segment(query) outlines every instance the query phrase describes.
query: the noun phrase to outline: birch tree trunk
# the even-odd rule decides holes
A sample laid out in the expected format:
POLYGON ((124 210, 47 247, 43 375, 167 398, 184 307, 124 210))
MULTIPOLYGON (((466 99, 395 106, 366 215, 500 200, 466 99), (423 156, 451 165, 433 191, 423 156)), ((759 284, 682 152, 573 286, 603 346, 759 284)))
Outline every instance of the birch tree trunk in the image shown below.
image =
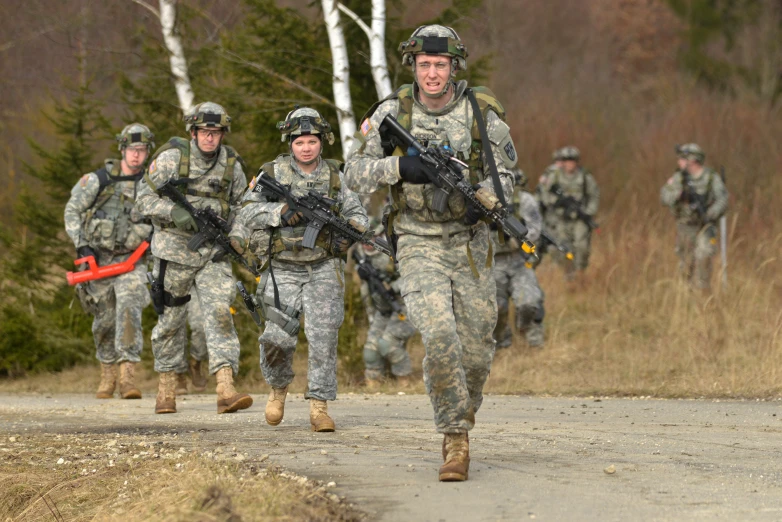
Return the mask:
POLYGON ((322 0, 322 7, 331 50, 333 66, 333 90, 343 152, 343 156, 346 160, 355 138, 353 136, 356 131, 356 124, 352 104, 349 81, 350 75, 346 44, 343 31, 340 25, 340 17, 335 0, 322 0))
POLYGON ((175 88, 180 107, 186 115, 193 108, 194 94, 192 88, 187 64, 181 40, 176 27, 176 0, 159 0, 159 16, 165 45, 168 50, 172 74, 174 78, 175 88))
POLYGON ((387 62, 384 45, 386 16, 385 11, 385 0, 372 0, 372 27, 368 26, 357 14, 340 2, 337 7, 355 22, 364 32, 369 40, 370 48, 370 66, 377 93, 378 99, 382 99, 391 94, 392 88, 388 71, 387 62))

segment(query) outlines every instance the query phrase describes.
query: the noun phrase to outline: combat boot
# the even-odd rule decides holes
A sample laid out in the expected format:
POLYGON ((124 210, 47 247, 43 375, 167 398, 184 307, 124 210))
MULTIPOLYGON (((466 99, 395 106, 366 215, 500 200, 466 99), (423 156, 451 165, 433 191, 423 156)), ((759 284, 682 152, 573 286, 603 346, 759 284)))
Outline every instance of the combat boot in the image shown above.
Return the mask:
POLYGON ((123 361, 120 365, 120 395, 122 399, 142 399, 142 394, 135 384, 135 362, 123 361))
POLYGON ((410 387, 411 383, 410 377, 407 375, 403 376, 396 376, 396 381, 398 386, 405 388, 406 388, 410 387))
POLYGON ((201 361, 190 359, 189 364, 189 368, 194 392, 203 392, 206 388, 208 382, 206 377, 202 373, 201 361))
POLYGON ((274 426, 279 425, 283 418, 284 414, 284 409, 288 388, 287 386, 283 388, 272 388, 267 403, 265 411, 265 417, 267 424, 274 426))
POLYGON ((217 385, 216 389, 218 397, 217 406, 217 414, 237 412, 235 411, 248 408, 253 404, 253 400, 248 394, 239 394, 234 387, 233 380, 233 369, 229 366, 220 368, 216 373, 217 385))
POLYGON ((109 364, 101 363, 101 380, 96 394, 96 398, 101 399, 112 399, 116 385, 117 376, 116 367, 114 364, 109 364))
POLYGON ((444 441, 444 463, 439 470, 439 481, 464 481, 468 479, 469 464, 470 463, 468 434, 464 433, 457 434, 445 434, 444 441))
POLYGON ((171 371, 172 372, 164 372, 159 374, 159 385, 155 408, 155 413, 157 414, 176 413, 176 395, 175 391, 177 378, 175 372, 171 371))
POLYGON ((365 386, 368 391, 373 391, 377 390, 381 387, 383 383, 381 380, 373 379, 367 379, 369 378, 365 379, 365 386))
POLYGON ((175 393, 177 396, 184 395, 188 395, 187 378, 187 373, 176 373, 176 382, 175 393))
POLYGON ((319 432, 331 432, 335 431, 335 423, 328 414, 326 401, 314 399, 310 399, 310 419, 312 431, 319 432))

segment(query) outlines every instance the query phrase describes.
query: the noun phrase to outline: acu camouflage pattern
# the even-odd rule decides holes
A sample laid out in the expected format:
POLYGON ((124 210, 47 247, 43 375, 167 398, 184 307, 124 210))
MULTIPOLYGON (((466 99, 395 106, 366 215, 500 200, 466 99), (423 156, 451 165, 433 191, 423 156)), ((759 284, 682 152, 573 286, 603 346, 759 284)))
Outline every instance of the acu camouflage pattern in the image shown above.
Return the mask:
MULTIPOLYGON (((539 285, 534 268, 527 266, 526 254, 520 250, 519 245, 514 245, 515 241, 506 241, 505 245, 496 244, 494 276, 497 288, 498 321, 493 334, 499 348, 509 347, 512 341, 512 330, 508 320, 510 298, 515 303, 516 327, 525 336, 529 346, 540 346, 543 342, 544 293, 539 285)), ((528 239, 534 243, 538 241, 543 223, 538 204, 532 195, 522 190, 517 190, 514 194, 514 213, 528 228, 528 239)))
MULTIPOLYGON (((399 115, 400 100, 383 101, 369 119, 368 128, 354 153, 348 160, 345 179, 351 188, 360 193, 369 193, 400 183, 405 205, 394 222, 394 232, 399 235, 397 250, 402 293, 411 321, 421 334, 426 351, 424 362, 424 379, 434 410, 434 419, 438 431, 444 433, 464 433, 474 426, 476 413, 482 402, 482 390, 489 372, 494 353, 493 330, 497 320, 496 289, 492 272, 493 260, 488 226, 483 221, 471 228, 463 224, 461 218, 465 213, 465 205, 461 195, 453 193, 443 214, 431 211, 432 184, 416 185, 401 182, 397 158, 385 158, 378 130, 384 115, 399 115)), ((469 159, 474 143, 472 135, 473 116, 471 107, 464 94, 467 82, 459 82, 453 99, 440 111, 429 110, 415 98, 410 116, 411 133, 424 143, 448 142, 460 159, 469 159)), ((483 152, 494 154, 506 200, 510 199, 512 192, 512 176, 510 170, 517 162, 508 127, 492 109, 485 117, 492 150, 483 152), (513 159, 509 157, 503 145, 510 143, 513 159)), ((464 173, 468 179, 478 181, 488 192, 495 194, 489 172, 484 161, 482 169, 464 173)))
MULTIPOLYGON (((64 212, 65 229, 77 249, 84 246, 92 247, 96 254, 96 262, 101 266, 124 261, 151 232, 151 227, 133 207, 137 184, 130 180, 115 183, 105 187, 99 196, 100 184, 98 176, 94 172, 84 176, 73 188, 64 212)), ((126 361, 139 362, 143 344, 142 323, 141 318, 142 310, 151 302, 146 287, 146 264, 139 261, 134 271, 114 277, 80 284, 86 307, 94 317, 92 326, 97 358, 102 363, 111 364, 126 361)), ((118 160, 106 160, 104 168, 113 176, 121 175, 118 160)))
POLYGON ((565 173, 563 169, 554 169, 550 175, 541 176, 538 188, 539 203, 545 210, 544 224, 555 239, 571 246, 574 257, 573 263, 566 260, 564 255, 558 251, 553 251, 554 260, 560 263, 564 263, 567 275, 572 276, 575 270, 584 270, 588 265, 590 253, 591 230, 587 224, 578 219, 569 219, 562 208, 554 208, 558 198, 551 190, 552 185, 558 184, 564 195, 572 197, 579 202, 583 211, 590 216, 595 216, 599 206, 599 189, 591 173, 580 166, 571 174, 565 173))
MULTIPOLYGON (((285 202, 269 202, 263 192, 255 191, 255 180, 246 194, 230 235, 250 240, 251 247, 259 248, 253 252, 263 259, 268 256, 268 234, 272 234, 278 246, 284 246, 284 250, 274 253, 271 261, 282 308, 290 307, 304 314, 304 327, 308 343, 308 391, 306 397, 321 400, 335 400, 337 391, 336 374, 336 360, 338 332, 344 318, 344 269, 342 261, 330 252, 331 230, 323 230, 314 249, 301 248, 306 222, 293 227, 281 227, 281 211, 285 202), (263 233, 259 241, 257 232, 263 233)), ((273 175, 276 180, 289 187, 295 196, 305 196, 311 189, 337 200, 336 209, 341 217, 365 228, 368 226, 368 218, 359 198, 342 183, 340 172, 338 188, 333 186, 334 180, 329 162, 320 158, 314 171, 309 174, 302 171, 292 156, 282 154, 273 163, 273 175)), ((288 334, 276 323, 267 320, 264 332, 259 338, 262 371, 266 381, 274 388, 284 388, 293 378, 292 360, 298 336, 288 334)), ((274 296, 272 278, 267 276, 264 287, 258 285, 257 297, 268 307, 274 296)))
MULTIPOLYGON (((240 347, 230 311, 236 292, 230 262, 212 262, 213 257, 220 250, 208 241, 196 252, 189 251, 186 244, 193 234, 172 227, 171 212, 175 204, 166 198, 161 198, 153 189, 179 177, 181 150, 173 148, 160 153, 153 161, 146 176, 139 184, 139 193, 136 208, 152 220, 155 228, 152 244, 152 253, 155 258, 154 276, 158 275, 160 258, 168 261, 163 287, 175 297, 187 296, 191 288, 195 287, 203 312, 203 324, 209 361, 209 372, 213 374, 222 367, 230 366, 235 374, 238 370, 240 347)), ((189 202, 197 208, 211 208, 230 221, 239 207, 240 200, 247 183, 240 161, 233 162, 233 172, 226 172, 228 157, 226 146, 221 146, 215 160, 203 156, 193 140, 190 144, 188 177, 193 180, 187 187, 203 195, 186 195, 189 202), (215 193, 226 176, 230 181, 227 189, 228 201, 202 194, 215 193)), ((152 333, 152 345, 155 358, 155 370, 159 372, 179 371, 188 366, 185 357, 186 324, 187 307, 166 307, 152 333)))
POLYGON ((709 167, 705 167, 699 176, 690 176, 691 187, 696 194, 705 197, 706 214, 702 220, 698 214, 687 202, 680 201, 683 190, 683 177, 681 172, 677 171, 662 188, 660 194, 662 204, 670 208, 677 221, 677 233, 676 252, 679 258, 679 269, 681 274, 697 288, 706 289, 710 287, 712 268, 712 258, 718 251, 718 238, 717 221, 726 212, 728 204, 728 192, 719 174, 709 167))
MULTIPOLYGON (((374 312, 363 350, 363 356, 365 367, 365 379, 370 380, 381 380, 386 376, 387 368, 393 376, 400 377, 409 376, 412 372, 412 366, 409 355, 405 348, 406 341, 415 333, 415 328, 409 319, 402 320, 397 313, 393 312, 390 304, 386 302, 378 295, 371 295, 374 306, 374 312)), ((363 249, 368 261, 381 273, 388 273, 393 280, 391 286, 395 291, 399 292, 398 274, 395 269, 393 261, 380 252, 363 249)), ((406 316, 407 312, 403 302, 402 314, 406 316)))
MULTIPOLYGON (((200 301, 196 287, 195 286, 190 289, 191 300, 187 304, 187 321, 190 331, 189 356, 197 361, 208 361, 208 352, 206 342, 206 336, 204 330, 204 322, 200 301)), ((176 373, 184 373, 187 369, 180 371, 176 373)))

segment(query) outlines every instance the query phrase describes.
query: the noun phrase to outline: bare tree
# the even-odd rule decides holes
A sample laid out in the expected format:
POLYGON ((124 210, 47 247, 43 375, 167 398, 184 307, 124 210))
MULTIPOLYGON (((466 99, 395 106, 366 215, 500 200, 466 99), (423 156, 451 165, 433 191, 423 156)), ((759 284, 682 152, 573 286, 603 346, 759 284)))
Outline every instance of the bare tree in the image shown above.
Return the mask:
POLYGON ((149 4, 144 0, 130 0, 140 5, 154 14, 160 21, 165 45, 169 53, 171 72, 174 79, 175 88, 180 107, 184 113, 188 113, 193 107, 194 97, 187 64, 181 39, 176 26, 177 12, 177 0, 159 0, 159 10, 149 4))
POLYGON ((344 159, 346 158, 354 140, 354 135, 356 131, 356 125, 349 84, 350 74, 346 43, 340 21, 340 17, 335 0, 322 0, 322 6, 331 50, 333 67, 333 91, 339 126, 344 159))
POLYGON ((371 28, 356 14, 342 3, 338 3, 338 8, 355 22, 366 34, 370 44, 370 66, 377 93, 378 99, 382 99, 391 94, 392 88, 390 80, 384 43, 385 38, 386 16, 385 0, 372 0, 371 28))

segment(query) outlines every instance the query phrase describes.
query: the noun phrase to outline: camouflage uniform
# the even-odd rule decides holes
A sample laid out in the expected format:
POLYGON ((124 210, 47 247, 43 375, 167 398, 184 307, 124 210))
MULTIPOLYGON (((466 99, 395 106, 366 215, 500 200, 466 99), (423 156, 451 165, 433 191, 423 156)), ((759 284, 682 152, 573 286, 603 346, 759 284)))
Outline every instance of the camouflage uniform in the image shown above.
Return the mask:
MULTIPOLYGON (((494 334, 498 349, 510 346, 512 339, 512 331, 508 321, 509 309, 509 301, 512 297, 515 305, 516 326, 519 331, 524 333, 530 346, 542 346, 543 340, 544 294, 540 287, 534 270, 514 239, 507 240, 504 244, 496 244, 495 264, 494 275, 497 288, 498 319, 494 334)), ((533 196, 519 188, 515 193, 513 202, 515 214, 528 228, 527 240, 537 243, 542 225, 542 219, 537 202, 533 196)))
MULTIPOLYGON (((415 333, 415 328, 406 317, 406 310, 403 304, 401 315, 393 312, 391 304, 384 301, 380 295, 372 294, 372 299, 375 311, 363 349, 363 356, 365 367, 365 377, 368 382, 382 380, 386 374, 386 367, 390 365, 390 373, 396 377, 406 377, 412 373, 412 366, 409 355, 405 348, 406 341, 415 333)), ((387 274, 394 292, 399 293, 398 273, 395 269, 394 264, 387 256, 377 251, 369 251, 365 250, 366 259, 382 274, 387 274)))
MULTIPOLYGON (((431 209, 433 185, 402 182, 398 157, 386 157, 378 130, 384 117, 389 114, 400 119, 403 106, 401 94, 412 89, 412 104, 407 117, 411 134, 424 143, 435 145, 446 142, 459 158, 470 161, 474 168, 463 174, 493 195, 494 190, 488 167, 483 165, 479 154, 480 138, 476 142, 471 132, 473 125, 473 110, 465 94, 466 82, 462 81, 452 85, 453 97, 442 110, 432 110, 419 101, 419 85, 406 86, 386 100, 362 123, 354 153, 348 159, 345 179, 352 189, 360 193, 370 193, 390 185, 399 211, 393 221, 393 232, 398 235, 397 251, 401 291, 413 325, 420 331, 426 351, 423 367, 425 384, 434 409, 434 419, 438 432, 448 434, 464 434, 474 426, 475 414, 483 401, 482 388, 488 376, 495 349, 492 333, 497 319, 496 289, 492 271, 493 259, 489 226, 482 222, 470 227, 463 223, 467 205, 461 195, 455 192, 450 196, 446 210, 442 214, 431 209)), ((494 154, 505 196, 509 199, 513 192, 509 169, 516 164, 516 155, 509 129, 497 111, 503 111, 498 103, 485 111, 485 120, 492 147, 490 153, 494 154)), ((449 38, 456 33, 440 26, 429 26, 437 31, 446 30, 437 37, 449 38)), ((462 63, 464 58, 454 58, 453 62, 462 63)))
MULTIPOLYGON (((583 220, 571 215, 566 215, 566 209, 556 206, 558 198, 552 191, 553 186, 558 185, 562 190, 564 197, 571 197, 578 202, 582 211, 589 216, 594 216, 597 212, 599 204, 599 189, 591 173, 583 168, 578 166, 572 174, 568 174, 562 169, 553 170, 550 174, 541 175, 538 191, 541 208, 545 208, 545 224, 546 228, 556 240, 571 246, 574 256, 574 262, 565 262, 566 274, 571 278, 576 270, 585 270, 588 266, 590 251, 591 229, 583 220)), ((564 262, 564 257, 559 251, 553 251, 554 259, 558 262, 564 262)), ((573 147, 565 147, 576 151, 574 159, 578 159, 578 151, 573 147)))
MULTIPOLYGON (((268 319, 263 333, 259 338, 262 370, 265 380, 275 389, 286 388, 294 377, 292 363, 298 335, 284 331, 283 326, 288 323, 294 330, 301 312, 305 317, 305 330, 308 341, 308 390, 305 398, 327 401, 336 399, 337 388, 336 373, 338 332, 344 318, 344 269, 342 260, 331 252, 331 230, 325 229, 321 232, 315 249, 302 249, 301 243, 307 223, 302 222, 292 227, 281 227, 281 211, 285 203, 269 201, 253 179, 230 235, 258 245, 260 257, 267 257, 269 242, 249 239, 259 231, 264 231, 265 237, 272 232, 274 254, 271 265, 286 323, 279 324, 268 319)), ((369 222, 358 196, 341 184, 342 175, 332 162, 320 158, 314 171, 310 175, 303 172, 291 155, 281 155, 273 162, 262 167, 281 184, 290 187, 295 196, 304 196, 311 190, 335 197, 341 217, 365 228, 369 222), (340 186, 335 194, 335 185, 340 186)), ((257 296, 267 309, 274 306, 274 287, 271 277, 265 277, 257 289, 257 296)))
MULTIPOLYGON (((151 234, 152 227, 133 207, 136 196, 136 183, 133 179, 114 182, 102 187, 97 171, 83 176, 73 188, 64 213, 65 227, 77 250, 84 247, 91 247, 96 255, 96 262, 101 266, 124 261, 151 234)), ((96 357, 102 364, 113 364, 125 361, 139 362, 143 344, 141 312, 150 302, 146 284, 146 263, 138 262, 135 270, 118 276, 82 283, 81 291, 86 293, 86 308, 91 310, 94 317, 92 328, 96 350, 96 357)), ((109 180, 122 175, 119 160, 106 160, 102 172, 109 176, 103 179, 109 180)))
POLYGON ((189 353, 191 358, 197 361, 208 361, 208 353, 204 328, 204 321, 199 298, 196 287, 192 287, 190 291, 191 299, 187 304, 187 322, 190 328, 190 334, 189 353))
MULTIPOLYGON (((203 326, 209 358, 209 373, 214 374, 222 367, 231 367, 235 374, 238 370, 240 347, 230 310, 236 292, 230 261, 212 261, 221 250, 208 242, 196 251, 188 250, 187 243, 193 234, 173 227, 171 214, 176 204, 166 198, 162 198, 155 192, 156 188, 172 180, 179 179, 182 154, 179 148, 174 147, 160 153, 153 161, 140 185, 137 209, 152 220, 155 227, 152 244, 152 253, 155 258, 154 276, 158 278, 161 259, 168 261, 163 287, 175 297, 186 296, 194 286, 203 310, 203 326)), ((193 181, 186 185, 188 191, 187 200, 197 208, 212 208, 225 219, 230 220, 238 209, 238 205, 247 183, 240 161, 233 161, 233 170, 228 172, 229 155, 227 147, 221 144, 216 158, 206 157, 198 148, 194 139, 189 142, 189 172, 186 176, 193 181)), ((186 329, 185 325, 187 309, 183 306, 166 308, 152 332, 152 345, 157 373, 180 371, 187 366, 184 354, 186 329)))
MULTIPOLYGON (((661 189, 660 194, 662 204, 670 208, 677 221, 677 233, 676 252, 680 260, 679 265, 680 273, 697 288, 708 289, 711 281, 712 259, 718 250, 718 236, 717 221, 726 212, 728 204, 728 192, 719 174, 709 167, 703 167, 702 173, 686 176, 692 191, 702 198, 705 212, 701 217, 696 208, 683 198, 683 181, 685 177, 681 171, 675 172, 661 189)), ((704 158, 702 153, 693 155, 702 162, 704 158)))

